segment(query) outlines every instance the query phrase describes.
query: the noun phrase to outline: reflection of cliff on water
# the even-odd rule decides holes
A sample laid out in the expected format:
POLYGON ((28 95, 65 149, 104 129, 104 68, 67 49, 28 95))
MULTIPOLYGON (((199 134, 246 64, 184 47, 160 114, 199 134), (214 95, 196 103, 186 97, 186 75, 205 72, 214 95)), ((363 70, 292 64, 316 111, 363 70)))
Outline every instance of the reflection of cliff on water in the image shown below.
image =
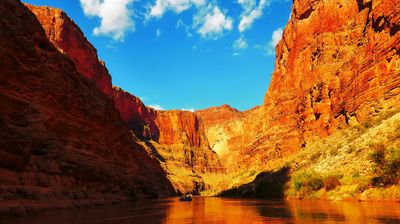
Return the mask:
POLYGON ((79 210, 56 212, 45 215, 39 215, 8 220, 0 218, 0 223, 9 224, 68 224, 72 223, 81 224, 91 223, 104 224, 127 224, 138 223, 142 224, 155 223, 173 224, 200 223, 244 224, 263 223, 363 223, 400 223, 400 207, 398 203, 348 202, 308 201, 261 200, 245 199, 235 199, 200 197, 194 197, 192 202, 180 202, 178 198, 147 200, 139 200, 130 204, 126 204, 107 207, 103 207, 84 210, 79 210))

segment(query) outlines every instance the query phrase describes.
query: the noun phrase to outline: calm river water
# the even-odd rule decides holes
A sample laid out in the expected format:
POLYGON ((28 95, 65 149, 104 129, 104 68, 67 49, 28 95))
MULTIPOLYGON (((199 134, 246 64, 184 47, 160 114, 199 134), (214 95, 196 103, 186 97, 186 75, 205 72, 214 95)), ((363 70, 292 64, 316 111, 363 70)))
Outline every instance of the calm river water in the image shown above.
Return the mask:
POLYGON ((235 199, 212 198, 204 197, 195 197, 192 202, 181 202, 176 198, 137 201, 129 204, 106 207, 95 208, 84 210, 77 210, 58 212, 48 214, 1 221, 6 224, 74 224, 142 224, 155 223, 179 224, 194 223, 238 223, 242 224, 263 223, 376 223, 400 223, 400 203, 368 203, 346 202, 306 201, 278 201, 235 199))

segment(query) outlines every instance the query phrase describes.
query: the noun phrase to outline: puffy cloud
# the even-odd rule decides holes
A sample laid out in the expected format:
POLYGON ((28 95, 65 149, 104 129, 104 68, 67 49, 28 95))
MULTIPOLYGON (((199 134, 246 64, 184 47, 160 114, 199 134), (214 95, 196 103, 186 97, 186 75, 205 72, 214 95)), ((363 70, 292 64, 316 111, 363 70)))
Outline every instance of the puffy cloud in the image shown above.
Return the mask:
POLYGON ((199 27, 197 31, 203 38, 212 39, 217 39, 223 35, 225 30, 232 30, 233 26, 233 20, 225 15, 217 6, 212 6, 211 3, 208 7, 201 10, 199 12, 194 18, 193 27, 199 27))
POLYGON ((282 38, 283 33, 283 29, 282 28, 278 28, 278 29, 274 31, 272 35, 272 39, 270 43, 272 45, 275 47, 276 47, 276 46, 282 38))
POLYGON ((234 42, 233 47, 236 50, 242 50, 247 49, 248 45, 246 39, 242 36, 234 42))
POLYGON ((104 35, 111 36, 114 40, 119 41, 123 41, 126 31, 135 31, 135 25, 131 17, 133 11, 128 7, 134 0, 80 0, 81 5, 86 16, 100 17, 101 22, 100 26, 96 27, 93 31, 94 35, 104 35))
POLYGON ((155 4, 150 6, 148 17, 149 18, 154 17, 159 18, 163 16, 166 11, 170 10, 175 12, 176 13, 181 13, 181 12, 186 10, 193 6, 199 7, 206 4, 206 0, 156 0, 155 4))
POLYGON ((164 110, 164 108, 163 108, 159 105, 149 105, 147 106, 156 110, 164 110))
POLYGON ((240 4, 243 10, 243 11, 240 17, 241 17, 240 23, 238 28, 240 32, 243 32, 251 27, 255 20, 259 18, 263 15, 263 11, 265 7, 269 5, 269 0, 260 0, 258 4, 259 5, 257 5, 255 0, 238 0, 238 4, 240 4))
POLYGON ((273 55, 275 54, 275 50, 276 46, 282 38, 283 33, 283 29, 281 28, 279 28, 274 31, 273 32, 272 37, 267 46, 267 54, 269 55, 273 55))

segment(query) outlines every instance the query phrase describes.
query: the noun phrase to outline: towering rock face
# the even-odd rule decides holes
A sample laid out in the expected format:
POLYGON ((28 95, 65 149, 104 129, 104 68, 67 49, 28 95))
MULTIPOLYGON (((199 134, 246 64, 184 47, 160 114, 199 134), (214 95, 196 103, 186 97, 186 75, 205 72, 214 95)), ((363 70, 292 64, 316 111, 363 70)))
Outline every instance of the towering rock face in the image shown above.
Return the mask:
POLYGON ((27 4, 25 5, 34 13, 44 29, 49 40, 63 53, 71 57, 75 64, 77 71, 95 82, 99 89, 110 96, 112 92, 111 77, 108 73, 108 71, 103 62, 98 60, 97 51, 88 41, 84 36, 82 32, 76 24, 62 11, 56 8, 42 7, 37 7, 27 4))
POLYGON ((165 164, 164 168, 169 174, 173 174, 179 176, 179 180, 173 176, 169 175, 174 182, 175 188, 182 192, 190 192, 197 193, 201 190, 207 187, 202 179, 195 175, 210 172, 223 172, 224 170, 219 162, 218 156, 210 149, 209 145, 204 133, 203 125, 199 123, 199 119, 194 113, 183 111, 167 111, 169 112, 158 111, 145 106, 139 98, 125 91, 118 87, 112 87, 111 78, 103 62, 99 61, 95 48, 90 44, 76 24, 62 11, 51 7, 41 7, 26 5, 35 14, 45 30, 49 39, 60 51, 71 59, 80 73, 94 82, 102 92, 114 101, 115 108, 119 111, 122 118, 145 148, 163 163, 165 164), (192 178, 185 176, 188 173, 197 178, 192 178), (186 173, 183 176, 178 174, 180 172, 186 173))
POLYGON ((158 128, 155 123, 155 120, 157 113, 154 109, 146 106, 144 104, 139 98, 125 91, 118 87, 113 87, 112 97, 114 100, 115 106, 120 112, 121 116, 128 125, 140 139, 147 140, 153 139, 154 140, 158 140, 159 136, 159 132, 158 128))
MULTIPOLYGON (((188 165, 195 171, 202 173, 207 172, 214 172, 221 168, 216 154, 210 149, 208 141, 206 137, 204 128, 199 119, 195 113, 186 111, 173 110, 171 111, 165 111, 159 112, 155 121, 160 133, 158 144, 164 145, 183 150, 183 162, 188 165)), ((178 155, 182 156, 182 153, 171 153, 174 158, 178 155)))
POLYGON ((333 133, 336 129, 345 127, 352 123, 364 123, 369 118, 384 110, 395 109, 399 107, 400 80, 400 10, 400 1, 376 0, 367 1, 359 0, 349 1, 337 0, 329 1, 317 0, 303 1, 295 0, 290 20, 276 49, 277 57, 271 84, 265 97, 265 121, 264 126, 269 128, 263 132, 262 143, 257 150, 266 151, 271 155, 286 154, 303 146, 315 137, 323 137, 333 133))
POLYGON ((197 111, 196 112, 205 128, 206 137, 209 142, 211 149, 217 153, 228 172, 232 172, 237 171, 248 166, 245 161, 247 161, 249 156, 245 154, 247 148, 254 148, 257 141, 255 141, 261 132, 264 118, 263 107, 256 107, 250 110, 242 112, 235 109, 227 105, 224 105, 219 107, 214 107, 203 110, 197 111))
POLYGON ((129 131, 110 99, 100 92, 94 83, 83 76, 69 58, 62 54, 49 42, 43 29, 33 14, 18 1, 12 0, 2 0, 0 4, 0 22, 2 29, 0 33, 0 100, 1 104, 0 111, 0 200, 19 198, 48 199, 85 198, 97 195, 119 195, 125 191, 133 191, 138 195, 170 195, 173 190, 158 162, 148 156, 143 147, 133 140, 129 131))
POLYGON ((124 120, 139 138, 144 139, 148 139, 152 138, 157 139, 158 135, 157 129, 154 124, 155 112, 153 109, 146 107, 140 99, 117 87, 112 87, 111 77, 106 67, 104 62, 98 59, 97 51, 86 38, 78 26, 62 11, 58 9, 49 7, 39 7, 27 4, 25 5, 34 13, 44 29, 48 38, 57 48, 61 52, 68 56, 74 63, 79 73, 94 81, 97 86, 104 94, 113 99, 116 107, 124 120))
POLYGON ((159 137, 158 142, 153 142, 152 145, 159 156, 160 160, 164 162, 165 168, 176 189, 181 192, 189 192, 197 194, 205 190, 212 188, 203 178, 204 175, 215 174, 223 174, 225 170, 220 163, 218 155, 210 149, 205 133, 205 129, 198 116, 194 112, 175 110, 170 111, 158 111, 155 121, 157 127, 159 131, 159 137))

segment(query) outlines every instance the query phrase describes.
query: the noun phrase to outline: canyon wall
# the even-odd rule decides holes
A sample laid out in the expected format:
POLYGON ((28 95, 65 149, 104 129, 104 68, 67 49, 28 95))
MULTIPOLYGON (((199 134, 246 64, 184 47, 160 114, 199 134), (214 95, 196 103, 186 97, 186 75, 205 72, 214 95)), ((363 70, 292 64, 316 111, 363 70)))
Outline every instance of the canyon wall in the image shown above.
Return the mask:
POLYGON ((111 79, 104 62, 100 61, 95 48, 91 45, 77 25, 61 10, 49 7, 39 7, 26 4, 27 7, 35 14, 45 30, 49 40, 56 46, 59 51, 69 57, 74 63, 77 70, 87 78, 93 81, 104 94, 114 101, 115 108, 120 112, 120 115, 135 135, 138 141, 142 141, 142 145, 162 163, 165 164, 164 168, 172 180, 176 179, 170 175, 180 176, 179 184, 174 185, 177 190, 181 192, 188 192, 198 193, 198 189, 203 189, 205 184, 201 178, 191 178, 180 175, 179 172, 188 172, 192 175, 210 172, 223 172, 218 156, 211 150, 205 135, 203 125, 199 123, 199 119, 194 113, 186 111, 157 111, 147 106, 137 97, 125 91, 118 87, 112 86, 111 79))
POLYGON ((400 59, 400 12, 399 1, 382 0, 378 1, 310 0, 302 1, 294 0, 290 21, 284 31, 282 39, 277 46, 275 68, 270 86, 265 96, 264 105, 242 112, 225 105, 194 112, 174 111, 157 111, 147 107, 136 97, 117 87, 112 87, 110 76, 103 62, 99 60, 95 49, 86 39, 78 27, 61 11, 53 8, 28 6, 37 16, 50 40, 58 49, 72 60, 80 73, 94 82, 100 90, 112 100, 120 115, 144 148, 161 162, 175 188, 181 192, 198 192, 209 187, 203 177, 209 174, 222 174, 240 172, 250 167, 261 170, 271 160, 284 157, 305 147, 312 141, 330 135, 339 129, 343 129, 355 124, 364 124, 372 117, 386 111, 395 111, 399 109, 400 59))
POLYGON ((153 141, 149 142, 154 149, 153 151, 157 153, 160 159, 164 164, 169 177, 177 190, 180 192, 189 192, 194 194, 198 194, 203 191, 212 188, 203 178, 204 175, 225 174, 225 169, 220 162, 219 157, 210 147, 205 133, 205 129, 198 116, 193 112, 177 110, 170 111, 158 111, 155 121, 160 134, 157 142, 153 141))
POLYGON ((343 129, 355 124, 363 124, 384 111, 398 111, 400 99, 400 14, 399 1, 364 1, 360 0, 348 1, 338 0, 334 1, 310 0, 308 1, 294 1, 291 17, 284 31, 282 39, 277 46, 275 68, 270 86, 266 94, 263 107, 245 112, 240 112, 226 106, 212 108, 197 112, 205 126, 208 140, 212 149, 220 154, 223 162, 228 168, 237 163, 242 168, 268 163, 271 159, 284 157, 305 147, 307 143, 330 135, 339 129, 343 129))
POLYGON ((205 128, 206 137, 212 150, 216 152, 219 156, 223 165, 224 165, 228 172, 235 172, 247 167, 246 160, 249 156, 244 153, 246 148, 253 147, 256 142, 255 140, 264 128, 262 128, 264 116, 262 107, 256 107, 247 111, 242 112, 227 105, 223 105, 219 107, 214 107, 194 112, 200 117, 201 122, 205 128))
POLYGON ((399 109, 400 77, 400 1, 376 0, 365 1, 361 0, 348 1, 340 0, 327 1, 317 0, 300 1, 296 0, 293 5, 291 17, 284 31, 282 39, 277 46, 275 68, 270 86, 265 97, 264 110, 265 114, 264 125, 265 129, 260 137, 261 144, 254 148, 249 148, 246 153, 251 155, 253 150, 258 155, 265 155, 260 157, 261 161, 268 161, 268 158, 285 155, 298 150, 314 139, 330 135, 338 129, 347 127, 352 124, 365 123, 370 118, 383 111, 399 109))
MULTIPOLYGON (((0 33, 0 100, 1 104, 0 111, 0 200, 29 199, 37 200, 79 199, 127 197, 129 195, 138 197, 164 195, 172 195, 174 191, 158 161, 149 157, 144 148, 138 142, 134 141, 128 128, 111 100, 102 93, 94 83, 79 72, 73 62, 50 43, 42 27, 33 13, 17 0, 2 0, 0 4, 0 22, 2 29, 0 33)), ((12 204, 2 203, 0 207, 12 204)))
POLYGON ((44 29, 48 38, 57 48, 61 52, 69 57, 74 63, 78 72, 94 82, 97 86, 104 94, 113 99, 115 105, 124 120, 139 138, 144 139, 158 138, 158 131, 154 124, 155 111, 151 108, 146 107, 140 99, 123 90, 118 87, 113 87, 111 77, 105 65, 104 61, 98 59, 97 51, 87 39, 79 28, 62 10, 50 7, 39 7, 27 4, 25 5, 34 13, 44 29))

